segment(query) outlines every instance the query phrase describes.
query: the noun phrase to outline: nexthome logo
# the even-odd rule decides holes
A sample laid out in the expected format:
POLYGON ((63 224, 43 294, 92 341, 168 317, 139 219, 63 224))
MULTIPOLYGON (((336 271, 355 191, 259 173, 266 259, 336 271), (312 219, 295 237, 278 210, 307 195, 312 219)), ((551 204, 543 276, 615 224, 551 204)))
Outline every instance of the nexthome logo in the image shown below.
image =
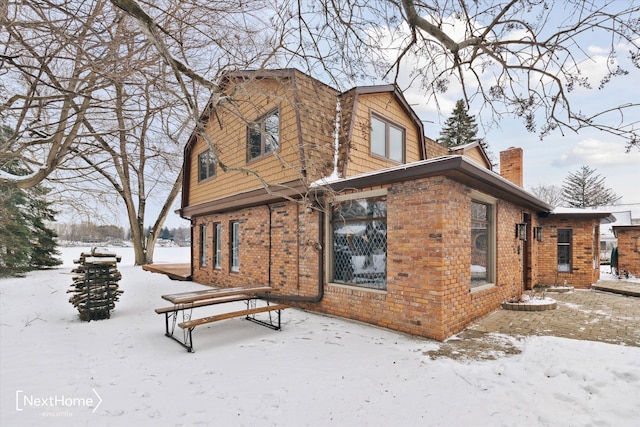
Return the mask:
MULTIPOLYGON (((85 397, 72 397, 61 395, 40 396, 26 393, 22 390, 16 390, 16 411, 23 411, 28 408, 33 408, 45 411, 67 410, 71 408, 93 408, 92 413, 95 413, 103 400, 93 388, 92 390, 95 396, 85 397)), ((66 414, 61 413, 59 414, 69 416, 72 414, 66 414)))

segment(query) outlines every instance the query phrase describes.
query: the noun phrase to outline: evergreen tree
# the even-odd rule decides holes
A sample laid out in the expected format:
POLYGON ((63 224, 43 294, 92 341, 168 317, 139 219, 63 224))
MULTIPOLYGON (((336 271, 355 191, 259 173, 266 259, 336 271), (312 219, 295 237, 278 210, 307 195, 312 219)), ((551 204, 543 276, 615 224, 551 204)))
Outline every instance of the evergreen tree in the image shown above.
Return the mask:
POLYGON ((562 196, 567 206, 572 207, 580 208, 615 204, 621 198, 614 193, 612 189, 605 187, 604 182, 605 178, 595 174, 596 170, 586 166, 582 166, 581 169, 574 173, 570 173, 565 179, 562 188, 562 196))
POLYGON ((469 115, 465 102, 462 100, 458 100, 453 111, 451 116, 447 119, 443 128, 440 133, 439 143, 447 147, 453 147, 474 142, 480 142, 486 150, 486 143, 477 137, 478 128, 474 117, 469 115))
MULTIPOLYGON (((47 223, 53 221, 55 212, 50 208, 50 204, 45 197, 49 190, 39 185, 27 190, 20 189, 11 181, 0 184, 0 276, 20 275, 32 269, 49 267, 61 264, 60 260, 53 257, 58 253, 55 248, 56 233, 47 227, 47 223)), ((2 165, 2 169, 7 172, 18 176, 26 174, 26 170, 18 166, 17 160, 6 159, 2 165)), ((10 130, 5 125, 0 128, 0 146, 5 146, 10 130)))
POLYGON ((31 228, 31 252, 30 267, 38 269, 47 268, 59 265, 63 262, 53 256, 60 254, 56 247, 57 232, 47 227, 47 223, 55 221, 55 213, 50 207, 50 203, 44 198, 50 190, 39 185, 28 191, 32 194, 29 200, 29 213, 27 216, 30 222, 31 228))
POLYGON ((172 232, 166 227, 162 227, 160 231, 159 238, 161 239, 165 239, 170 240, 174 238, 174 236, 172 232))
POLYGON ((29 270, 30 253, 31 249, 29 228, 27 219, 22 213, 26 208, 26 198, 24 192, 11 185, 0 185, 0 277, 6 276, 19 275, 29 270))

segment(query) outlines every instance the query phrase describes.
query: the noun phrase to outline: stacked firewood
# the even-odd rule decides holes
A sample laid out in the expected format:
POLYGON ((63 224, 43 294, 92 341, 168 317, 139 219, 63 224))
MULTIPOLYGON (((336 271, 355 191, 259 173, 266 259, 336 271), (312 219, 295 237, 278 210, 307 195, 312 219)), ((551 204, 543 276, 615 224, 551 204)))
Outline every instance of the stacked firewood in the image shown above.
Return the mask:
POLYGON ((74 261, 78 266, 72 270, 73 276, 73 283, 71 288, 66 291, 73 294, 68 301, 78 309, 81 320, 86 321, 110 318, 110 314, 123 291, 119 289, 118 282, 121 278, 121 274, 117 268, 117 262, 121 262, 121 257, 113 253, 101 249, 93 248, 90 253, 81 253, 80 258, 74 261))

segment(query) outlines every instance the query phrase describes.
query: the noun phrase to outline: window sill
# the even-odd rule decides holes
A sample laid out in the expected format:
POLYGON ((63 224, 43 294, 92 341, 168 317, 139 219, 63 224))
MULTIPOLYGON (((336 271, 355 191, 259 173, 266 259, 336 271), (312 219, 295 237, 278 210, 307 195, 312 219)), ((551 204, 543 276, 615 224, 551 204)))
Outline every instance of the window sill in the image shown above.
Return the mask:
POLYGON ((261 154, 255 157, 248 157, 246 163, 247 165, 258 162, 263 159, 272 157, 273 156, 280 151, 279 148, 278 150, 270 151, 265 153, 261 153, 261 154))
POLYGON ((205 183, 208 181, 210 181, 217 177, 216 176, 215 174, 213 175, 203 179, 198 178, 198 184, 205 183))
POLYGON ((329 286, 338 288, 347 289, 355 291, 359 291, 371 293, 387 295, 387 290, 384 290, 364 287, 331 282, 326 284, 329 286))
POLYGON ((377 153, 370 152, 370 156, 373 158, 381 160, 386 161, 395 165, 401 165, 407 163, 403 160, 401 161, 395 160, 377 153))
POLYGON ((491 283, 487 284, 471 288, 470 293, 472 294, 484 291, 490 289, 495 288, 495 284, 491 283))

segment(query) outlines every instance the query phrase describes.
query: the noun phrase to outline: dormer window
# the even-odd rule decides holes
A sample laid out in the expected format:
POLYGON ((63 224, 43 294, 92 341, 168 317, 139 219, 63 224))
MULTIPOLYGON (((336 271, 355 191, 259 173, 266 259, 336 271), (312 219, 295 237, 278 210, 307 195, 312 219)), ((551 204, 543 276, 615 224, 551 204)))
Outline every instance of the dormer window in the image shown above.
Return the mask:
POLYGON ((405 129, 388 121, 379 116, 371 114, 371 121, 370 147, 372 155, 383 157, 392 161, 400 163, 404 163, 405 157, 405 129))
POLYGON ((261 157, 278 150, 280 146, 279 141, 280 122, 279 117, 279 112, 277 109, 268 113, 259 120, 248 125, 247 132, 247 160, 249 161, 261 157))

